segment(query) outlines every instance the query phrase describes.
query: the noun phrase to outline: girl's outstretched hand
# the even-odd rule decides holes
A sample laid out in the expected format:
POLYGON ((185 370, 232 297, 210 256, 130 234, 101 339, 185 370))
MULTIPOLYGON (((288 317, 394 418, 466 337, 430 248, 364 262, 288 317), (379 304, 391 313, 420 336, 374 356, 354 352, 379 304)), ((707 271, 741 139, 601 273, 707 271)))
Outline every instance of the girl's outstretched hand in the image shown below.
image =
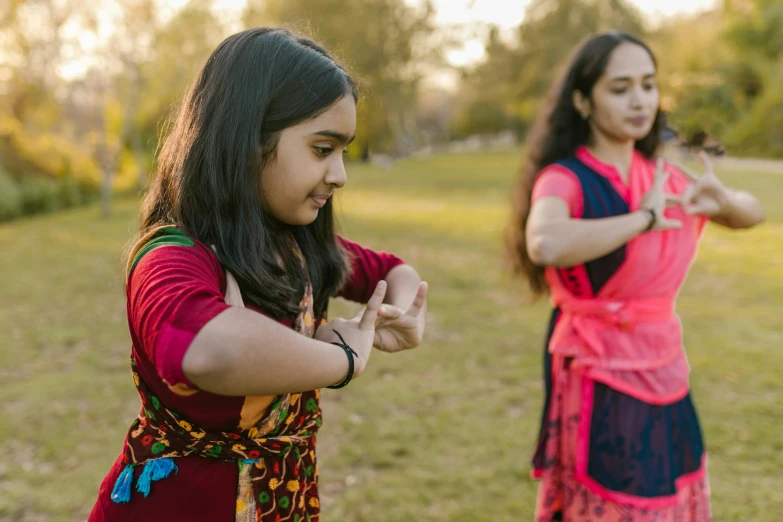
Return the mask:
POLYGON ((704 169, 703 174, 699 176, 693 174, 682 166, 677 165, 683 173, 689 178, 692 183, 683 194, 682 199, 683 208, 686 214, 699 214, 712 218, 720 215, 728 205, 728 192, 716 175, 713 170, 707 154, 702 151, 699 156, 704 169))
POLYGON ((425 281, 419 284, 416 296, 407 311, 388 304, 381 305, 376 322, 374 342, 375 347, 383 351, 391 353, 414 348, 420 345, 424 332, 424 322, 420 320, 420 316, 427 302, 428 285, 425 281))
POLYGON ((658 158, 656 165, 655 175, 652 186, 644 196, 639 207, 652 210, 655 215, 655 220, 652 226, 651 230, 667 230, 681 228, 683 223, 676 219, 669 219, 664 216, 664 211, 668 207, 680 204, 681 200, 678 196, 665 192, 665 186, 670 176, 669 172, 665 170, 663 158, 658 158))
POLYGON ((386 281, 380 281, 366 307, 353 318, 349 320, 337 318, 320 326, 317 330, 314 338, 320 341, 332 343, 341 341, 334 332, 339 332, 345 341, 357 354, 354 360, 354 378, 359 376, 365 369, 370 355, 372 351, 376 328, 375 324, 386 293, 387 285, 386 281))

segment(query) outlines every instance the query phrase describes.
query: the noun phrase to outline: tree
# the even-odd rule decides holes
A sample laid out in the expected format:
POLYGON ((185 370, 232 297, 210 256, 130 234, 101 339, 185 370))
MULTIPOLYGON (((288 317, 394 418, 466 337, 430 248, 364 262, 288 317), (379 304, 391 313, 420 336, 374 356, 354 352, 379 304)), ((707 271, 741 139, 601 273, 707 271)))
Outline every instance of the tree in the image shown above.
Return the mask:
POLYGON ((358 108, 358 135, 356 148, 360 150, 369 147, 404 152, 408 138, 415 133, 415 110, 418 85, 426 65, 434 63, 440 53, 432 39, 434 9, 428 0, 416 8, 402 0, 250 0, 244 15, 245 26, 262 25, 283 25, 310 36, 323 44, 345 64, 358 80, 363 99, 358 108))
POLYGON ((523 119, 531 120, 547 93, 558 72, 579 43, 593 34, 610 30, 619 30, 643 37, 644 31, 639 12, 623 0, 534 0, 526 10, 524 19, 518 30, 517 48, 518 52, 514 66, 517 76, 513 94, 517 102, 517 111, 523 119))
POLYGON ((141 79, 138 104, 133 119, 131 142, 135 164, 137 189, 143 189, 148 179, 147 174, 152 168, 152 160, 158 141, 167 130, 166 122, 176 109, 186 90, 212 51, 226 35, 226 29, 213 11, 210 0, 192 0, 179 10, 167 22, 159 24, 154 34, 153 54, 138 68, 141 79))
POLYGON ((526 9, 524 18, 511 40, 504 43, 496 29, 490 30, 486 39, 486 58, 480 63, 464 71, 462 87, 463 108, 457 114, 456 126, 466 133, 465 122, 478 128, 496 130, 501 125, 523 132, 528 128, 540 107, 559 69, 581 41, 592 34, 613 29, 643 35, 643 25, 638 11, 623 0, 533 0, 526 9), (500 111, 505 112, 505 118, 500 118, 500 111), (491 115, 492 124, 486 120, 491 115))
MULTIPOLYGON (((0 10, 0 53, 3 57, 0 67, 0 116, 0 154, 7 169, 17 179, 29 174, 59 175, 73 164, 83 164, 87 153, 80 144, 74 144, 71 138, 72 130, 66 119, 58 94, 64 84, 57 72, 57 65, 61 63, 64 48, 77 44, 74 37, 65 31, 69 23, 82 14, 74 4, 39 0, 15 0, 0 10)), ((89 172, 84 174, 83 182, 90 178, 89 172)))
POLYGON ((724 13, 726 21, 725 35, 733 45, 737 62, 734 84, 746 102, 747 109, 740 120, 727 137, 734 150, 744 153, 783 157, 783 4, 775 0, 725 0, 724 13))
POLYGON ((157 141, 159 123, 179 98, 209 53, 224 35, 225 29, 212 13, 212 0, 192 0, 165 20, 157 0, 103 0, 97 3, 53 2, 46 0, 15 0, 7 7, 0 7, 0 51, 5 59, 0 65, 0 162, 18 179, 34 174, 75 178, 83 184, 101 188, 104 216, 109 214, 112 193, 119 180, 129 189, 128 177, 140 188, 145 184, 157 141), (83 45, 84 36, 92 34, 93 44, 83 45))
POLYGON ((461 91, 458 103, 459 107, 451 127, 455 136, 462 137, 475 133, 492 133, 513 127, 519 128, 522 124, 513 113, 514 101, 513 94, 518 71, 512 65, 518 61, 518 51, 503 40, 497 27, 490 27, 485 38, 485 59, 471 68, 463 69, 461 91))

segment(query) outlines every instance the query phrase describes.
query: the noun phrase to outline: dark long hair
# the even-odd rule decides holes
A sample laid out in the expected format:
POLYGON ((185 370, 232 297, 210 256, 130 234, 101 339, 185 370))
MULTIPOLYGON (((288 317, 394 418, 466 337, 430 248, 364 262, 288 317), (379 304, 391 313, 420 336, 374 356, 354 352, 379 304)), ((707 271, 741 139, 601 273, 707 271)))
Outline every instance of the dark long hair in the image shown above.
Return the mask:
MULTIPOLYGON (((531 204, 532 189, 536 176, 541 170, 555 162, 573 156, 580 146, 588 144, 591 137, 589 123, 582 118, 573 103, 573 92, 578 91, 590 99, 595 85, 604 72, 614 50, 621 44, 627 42, 642 46, 656 63, 654 55, 646 44, 630 34, 619 32, 608 32, 591 37, 580 44, 573 54, 559 79, 551 88, 545 108, 539 114, 531 130, 527 143, 525 156, 513 194, 511 220, 506 240, 507 251, 515 274, 523 276, 536 297, 543 295, 548 289, 544 276, 544 267, 535 264, 528 255, 525 232, 531 204)), ((635 148, 647 158, 652 158, 657 150, 664 121, 663 113, 659 109, 651 131, 647 136, 635 143, 635 148)))
POLYGON ((255 28, 233 35, 221 43, 210 56, 186 95, 157 159, 156 175, 143 201, 140 216, 140 234, 161 225, 174 223, 192 237, 207 245, 214 245, 219 262, 236 277, 245 302, 255 306, 276 319, 296 317, 304 289, 304 277, 289 238, 294 236, 306 260, 308 275, 313 288, 316 315, 324 314, 330 296, 334 294, 347 276, 349 269, 347 255, 336 240, 331 197, 312 224, 304 226, 292 226, 281 223, 265 211, 261 203, 261 172, 274 156, 282 130, 318 116, 345 95, 357 96, 355 85, 348 73, 319 44, 281 29, 255 28))

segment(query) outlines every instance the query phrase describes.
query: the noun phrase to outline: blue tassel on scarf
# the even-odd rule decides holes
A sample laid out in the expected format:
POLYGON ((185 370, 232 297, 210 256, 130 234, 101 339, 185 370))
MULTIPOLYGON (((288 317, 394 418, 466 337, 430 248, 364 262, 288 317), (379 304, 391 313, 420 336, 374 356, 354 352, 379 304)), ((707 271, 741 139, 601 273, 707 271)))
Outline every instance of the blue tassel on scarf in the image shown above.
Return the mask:
POLYGON ((148 461, 144 464, 144 469, 137 482, 136 489, 146 497, 150 493, 151 482, 167 478, 172 472, 178 469, 172 458, 161 458, 148 461))
POLYGON ((126 465, 118 477, 115 483, 111 496, 112 501, 116 503, 126 503, 130 501, 133 476, 133 467, 129 465, 126 465))

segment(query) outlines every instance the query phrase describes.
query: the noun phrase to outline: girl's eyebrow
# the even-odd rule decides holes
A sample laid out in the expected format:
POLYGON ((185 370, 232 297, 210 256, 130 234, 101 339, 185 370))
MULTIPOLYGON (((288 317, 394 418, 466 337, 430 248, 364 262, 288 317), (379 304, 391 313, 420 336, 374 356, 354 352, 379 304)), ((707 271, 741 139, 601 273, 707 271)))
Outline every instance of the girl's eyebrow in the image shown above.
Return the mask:
MULTIPOLYGON (((623 76, 619 77, 614 77, 610 79, 610 82, 628 81, 632 81, 632 78, 628 76, 623 76)), ((649 73, 643 76, 643 80, 647 80, 655 77, 657 75, 654 73, 649 73)))
POLYGON ((333 138, 337 140, 344 145, 348 145, 355 139, 355 135, 350 137, 345 134, 336 131, 328 130, 321 130, 313 133, 313 135, 324 136, 333 138))

